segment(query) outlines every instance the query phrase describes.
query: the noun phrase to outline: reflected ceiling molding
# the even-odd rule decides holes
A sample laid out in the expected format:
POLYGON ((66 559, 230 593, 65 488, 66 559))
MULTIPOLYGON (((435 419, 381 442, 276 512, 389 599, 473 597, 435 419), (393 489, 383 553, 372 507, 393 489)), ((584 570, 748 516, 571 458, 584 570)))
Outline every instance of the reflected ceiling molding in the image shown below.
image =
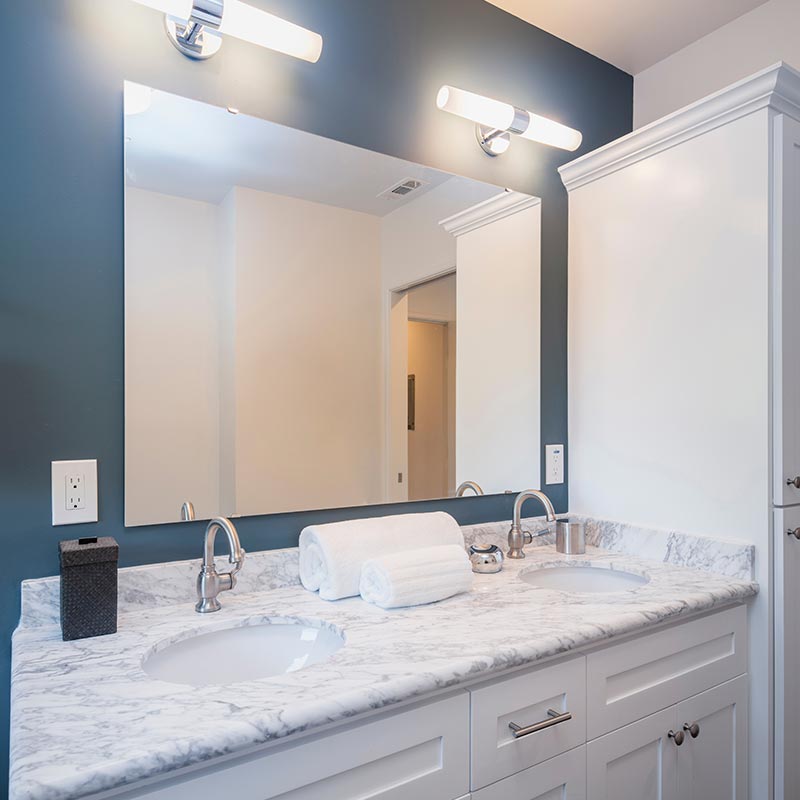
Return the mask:
POLYGON ((503 218, 540 204, 541 198, 509 190, 506 190, 496 196, 488 199, 440 221, 439 225, 447 232, 457 237, 503 218))

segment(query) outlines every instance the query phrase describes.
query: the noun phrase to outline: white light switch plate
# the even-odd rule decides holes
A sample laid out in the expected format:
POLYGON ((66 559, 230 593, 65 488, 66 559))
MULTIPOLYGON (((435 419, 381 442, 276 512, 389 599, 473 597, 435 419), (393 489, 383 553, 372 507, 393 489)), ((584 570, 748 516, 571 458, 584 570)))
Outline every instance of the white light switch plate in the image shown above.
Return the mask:
POLYGON ((564 446, 559 444, 554 445, 546 445, 546 472, 545 485, 564 484, 564 446))
POLYGON ((78 460, 74 461, 51 461, 52 513, 52 522, 54 526, 61 525, 94 522, 98 521, 97 486, 97 460, 78 460))

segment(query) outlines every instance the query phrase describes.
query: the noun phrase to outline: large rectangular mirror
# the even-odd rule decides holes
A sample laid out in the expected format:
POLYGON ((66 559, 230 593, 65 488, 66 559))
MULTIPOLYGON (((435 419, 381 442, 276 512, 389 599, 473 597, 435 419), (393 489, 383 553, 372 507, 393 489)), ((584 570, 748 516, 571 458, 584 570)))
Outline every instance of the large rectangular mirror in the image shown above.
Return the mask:
POLYGON ((539 485, 540 207, 537 199, 128 82, 125 87, 125 516, 127 526, 179 521, 183 504, 192 503, 197 517, 250 515, 448 497, 462 481, 474 480, 489 494, 539 485))

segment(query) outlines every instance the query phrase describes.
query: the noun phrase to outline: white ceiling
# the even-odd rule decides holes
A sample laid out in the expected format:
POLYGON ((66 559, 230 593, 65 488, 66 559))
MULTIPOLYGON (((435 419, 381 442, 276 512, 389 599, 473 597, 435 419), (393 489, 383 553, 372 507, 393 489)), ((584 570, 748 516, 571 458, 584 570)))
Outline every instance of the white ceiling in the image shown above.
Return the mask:
MULTIPOLYGON (((234 185, 299 198, 382 217, 446 182, 457 182, 466 207, 496 193, 502 189, 256 118, 153 89, 149 109, 125 117, 126 185, 216 204, 220 203, 234 185), (402 198, 377 196, 406 178, 421 180, 426 185, 402 198)), ((137 85, 126 84, 126 92, 137 89, 137 85)))
POLYGON ((767 0, 600 0, 486 0, 491 3, 540 28, 634 75, 765 2, 767 0))

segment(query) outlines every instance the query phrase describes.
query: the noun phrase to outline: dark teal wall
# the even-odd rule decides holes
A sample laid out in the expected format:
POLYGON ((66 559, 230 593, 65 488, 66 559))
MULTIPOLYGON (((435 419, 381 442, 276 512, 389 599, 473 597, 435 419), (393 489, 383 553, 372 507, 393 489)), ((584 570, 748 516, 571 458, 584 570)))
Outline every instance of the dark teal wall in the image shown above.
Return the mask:
MULTIPOLYGON (((0 132, 0 534, 5 566, 0 592, 2 730, 6 731, 10 635, 17 621, 19 580, 57 573, 56 546, 58 539, 103 532, 119 539, 123 565, 199 556, 201 524, 123 529, 123 202, 122 81, 129 79, 382 152, 543 197, 542 290, 542 442, 566 442, 566 196, 555 168, 575 156, 519 140, 504 157, 492 161, 477 148, 469 123, 435 110, 437 88, 445 82, 525 106, 584 131, 583 153, 631 130, 632 77, 480 0, 257 0, 253 3, 322 33, 325 43, 322 60, 313 66, 229 38, 219 56, 202 64, 181 57, 164 38, 160 14, 126 0, 29 0, 4 3, 0 132), (50 524, 50 460, 95 457, 99 460, 100 525, 53 529, 50 524)), ((260 517, 236 521, 245 547, 252 550, 291 545, 306 522, 375 513, 361 508, 357 511, 260 517)), ((510 500, 502 497, 420 504, 447 508, 463 523, 508 518, 510 500)), ((567 486, 551 492, 559 510, 566 510, 567 486)))

